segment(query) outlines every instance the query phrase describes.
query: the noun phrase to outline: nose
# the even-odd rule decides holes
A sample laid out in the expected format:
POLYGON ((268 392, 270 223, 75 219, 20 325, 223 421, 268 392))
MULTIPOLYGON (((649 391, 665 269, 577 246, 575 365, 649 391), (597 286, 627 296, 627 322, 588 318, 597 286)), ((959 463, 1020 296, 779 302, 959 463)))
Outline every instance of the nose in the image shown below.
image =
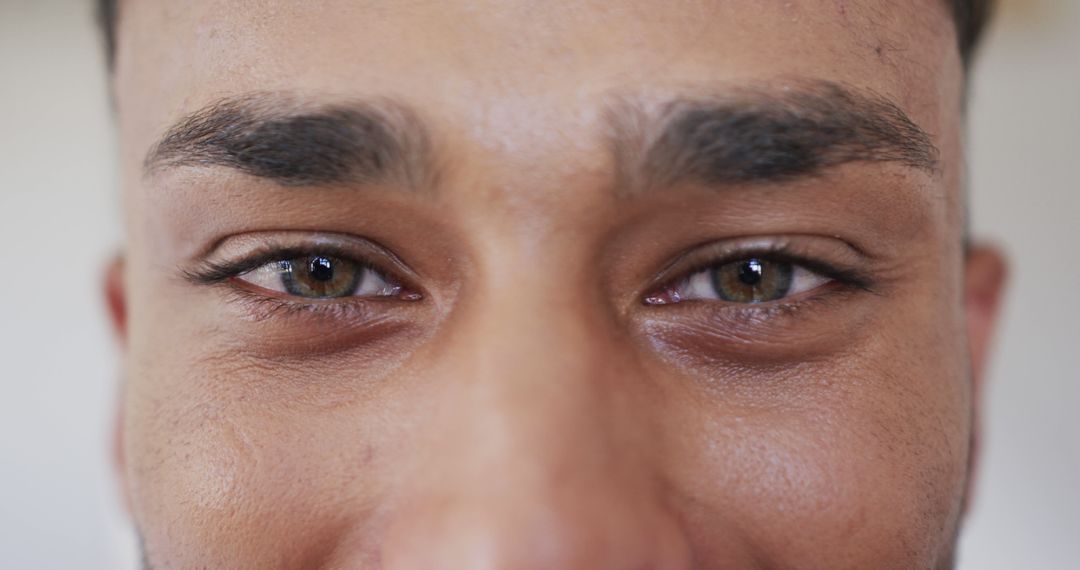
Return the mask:
POLYGON ((688 549, 675 516, 665 508, 664 486, 652 470, 648 389, 608 325, 611 319, 595 300, 566 298, 558 293, 562 288, 536 281, 512 280, 484 295, 484 309, 452 325, 453 336, 433 359, 441 364, 424 367, 437 402, 428 418, 407 476, 403 479, 383 542, 382 566, 391 570, 474 569, 680 569, 689 567, 688 549))

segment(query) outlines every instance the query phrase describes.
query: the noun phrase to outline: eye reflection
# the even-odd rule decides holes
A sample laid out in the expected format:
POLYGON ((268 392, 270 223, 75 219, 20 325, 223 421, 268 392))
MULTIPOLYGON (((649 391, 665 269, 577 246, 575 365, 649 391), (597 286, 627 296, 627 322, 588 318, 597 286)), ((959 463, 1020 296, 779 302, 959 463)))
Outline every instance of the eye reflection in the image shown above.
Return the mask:
POLYGON ((378 297, 394 296, 401 292, 401 287, 391 282, 377 271, 358 262, 342 258, 322 255, 312 255, 267 263, 237 277, 241 281, 272 291, 306 299, 330 299, 355 296, 378 297))
POLYGON ((815 289, 829 283, 831 279, 794 263, 752 257, 730 262, 718 264, 696 272, 645 300, 647 304, 657 305, 670 304, 688 300, 713 300, 744 304, 754 304, 775 301, 815 289))

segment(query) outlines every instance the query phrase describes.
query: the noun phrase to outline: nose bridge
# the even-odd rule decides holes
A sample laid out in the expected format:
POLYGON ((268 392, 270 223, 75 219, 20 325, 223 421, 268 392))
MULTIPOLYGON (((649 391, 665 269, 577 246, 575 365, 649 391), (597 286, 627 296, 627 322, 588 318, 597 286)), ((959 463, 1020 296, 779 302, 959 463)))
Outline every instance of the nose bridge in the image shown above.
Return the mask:
POLYGON ((566 282, 544 276, 546 269, 507 269, 465 301, 450 342, 443 347, 432 383, 439 385, 437 411, 428 420, 424 460, 414 469, 437 476, 421 475, 405 490, 407 504, 389 531, 384 559, 388 568, 641 568, 679 567, 659 560, 678 560, 681 552, 671 519, 662 511, 643 458, 646 445, 628 419, 633 408, 633 379, 608 326, 603 307, 585 293, 575 297, 566 282))
MULTIPOLYGON (((621 366, 609 332, 604 328, 604 309, 571 284, 572 278, 541 266, 531 268, 507 266, 471 299, 446 351, 446 368, 438 381, 454 387, 453 406, 440 406, 439 429, 460 433, 467 449, 459 449, 460 468, 468 472, 496 468, 503 474, 502 481, 513 481, 516 495, 526 482, 546 486, 564 464, 613 457, 618 449, 608 436, 620 419, 616 413, 621 395, 611 389, 613 371, 621 366)), ((498 490, 489 486, 484 494, 498 490)))
POLYGON ((519 427, 544 427, 543 432, 550 432, 556 419, 564 425, 605 420, 602 413, 613 393, 603 387, 611 381, 611 371, 621 366, 606 305, 591 285, 596 281, 582 255, 565 241, 554 236, 546 240, 535 237, 489 241, 503 244, 489 247, 471 288, 456 311, 452 347, 446 353, 452 379, 491 420, 509 422, 519 427))

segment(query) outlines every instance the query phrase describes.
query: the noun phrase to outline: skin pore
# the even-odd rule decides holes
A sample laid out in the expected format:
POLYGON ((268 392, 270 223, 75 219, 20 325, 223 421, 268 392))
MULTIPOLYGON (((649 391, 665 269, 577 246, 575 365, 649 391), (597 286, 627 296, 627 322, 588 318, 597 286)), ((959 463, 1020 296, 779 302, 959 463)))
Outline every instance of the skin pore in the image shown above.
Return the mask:
POLYGON ((467 0, 274 2, 145 0, 123 3, 114 80, 126 208, 127 247, 109 277, 110 305, 125 348, 118 459, 126 496, 150 568, 950 569, 971 474, 977 390, 1005 270, 995 252, 964 248, 962 113, 964 77, 950 17, 941 1, 731 0, 526 2, 467 0))

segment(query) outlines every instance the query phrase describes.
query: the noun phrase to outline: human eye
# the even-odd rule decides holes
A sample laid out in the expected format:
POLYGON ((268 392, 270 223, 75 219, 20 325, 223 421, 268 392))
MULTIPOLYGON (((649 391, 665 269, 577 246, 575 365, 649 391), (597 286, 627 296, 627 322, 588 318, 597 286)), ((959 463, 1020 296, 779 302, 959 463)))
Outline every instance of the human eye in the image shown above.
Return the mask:
POLYGON ((866 282, 851 269, 830 262, 817 252, 800 251, 790 240, 772 243, 730 244, 713 244, 689 254, 669 274, 675 273, 644 298, 646 305, 667 305, 691 301, 709 301, 742 305, 753 305, 793 301, 833 287, 852 286, 866 288, 866 282))
POLYGON ((646 303, 659 305, 692 300, 709 300, 748 304, 765 303, 784 299, 819 288, 833 281, 832 279, 795 263, 759 257, 748 257, 736 261, 720 263, 692 273, 657 296, 649 296, 646 303))
POLYGON ((285 259, 275 259, 234 277, 239 281, 275 293, 305 299, 331 299, 347 297, 393 297, 402 293, 403 287, 375 268, 363 262, 328 254, 313 253, 285 259))
POLYGON ((837 237, 813 235, 785 235, 724 239, 695 245, 675 255, 655 270, 637 297, 641 330, 652 346, 680 363, 704 366, 707 370, 737 362, 742 366, 769 366, 784 361, 798 361, 841 347, 852 330, 875 314, 874 307, 889 295, 891 274, 881 260, 837 237))
POLYGON ((414 301, 422 297, 399 276, 407 272, 402 263, 386 250, 368 241, 344 236, 314 236, 285 234, 274 236, 244 236, 228 242, 195 269, 186 273, 189 280, 201 284, 226 284, 250 298, 264 298, 300 306, 316 306, 368 299, 391 299, 414 301))

